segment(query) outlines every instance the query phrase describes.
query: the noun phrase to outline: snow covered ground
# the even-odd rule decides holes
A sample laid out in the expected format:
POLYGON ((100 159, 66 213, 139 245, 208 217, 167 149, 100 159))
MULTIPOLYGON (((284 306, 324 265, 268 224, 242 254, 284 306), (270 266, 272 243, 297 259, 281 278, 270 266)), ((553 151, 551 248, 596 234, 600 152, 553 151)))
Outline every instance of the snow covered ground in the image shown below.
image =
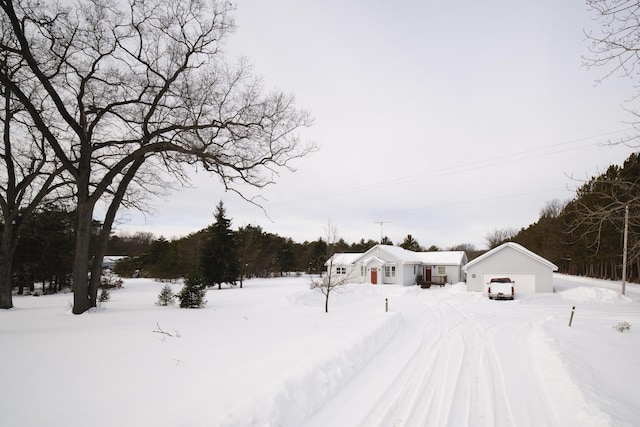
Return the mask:
POLYGON ((191 310, 153 305, 163 284, 145 279, 126 279, 124 289, 111 291, 111 299, 102 308, 77 317, 70 312, 71 294, 14 297, 15 309, 0 311, 0 425, 7 426, 541 426, 634 426, 640 421, 640 288, 627 284, 627 296, 620 296, 619 283, 556 275, 554 279, 555 293, 516 297, 515 301, 492 301, 477 293, 467 292, 464 284, 426 289, 399 286, 347 285, 332 294, 329 314, 323 312, 323 295, 309 289, 308 276, 246 281, 243 289, 208 290, 205 309, 191 310), (613 327, 624 321, 632 327, 622 334, 613 327), (567 326, 572 306, 576 306, 572 327, 567 326))

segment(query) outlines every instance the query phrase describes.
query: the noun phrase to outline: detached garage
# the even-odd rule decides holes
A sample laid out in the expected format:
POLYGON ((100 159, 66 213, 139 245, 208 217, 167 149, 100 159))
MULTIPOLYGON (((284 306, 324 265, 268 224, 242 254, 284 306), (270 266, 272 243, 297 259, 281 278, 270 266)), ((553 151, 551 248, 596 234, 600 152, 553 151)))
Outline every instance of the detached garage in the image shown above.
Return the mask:
POLYGON ((497 247, 466 264, 462 269, 466 274, 467 290, 472 291, 486 292, 489 281, 493 278, 502 277, 510 277, 515 283, 515 293, 536 293, 553 292, 553 271, 557 271, 558 267, 549 261, 518 244, 513 242, 509 242, 497 247))

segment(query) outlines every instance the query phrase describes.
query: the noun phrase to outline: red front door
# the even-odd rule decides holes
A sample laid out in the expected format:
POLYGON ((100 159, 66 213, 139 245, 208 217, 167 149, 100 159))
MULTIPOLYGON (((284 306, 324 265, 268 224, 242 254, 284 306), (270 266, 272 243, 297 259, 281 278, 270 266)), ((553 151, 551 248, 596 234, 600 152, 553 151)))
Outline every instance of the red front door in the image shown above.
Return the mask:
POLYGON ((375 285, 376 283, 377 285, 377 270, 376 268, 372 268, 371 271, 371 283, 375 285))
POLYGON ((432 278, 432 272, 431 268, 426 268, 425 271, 425 281, 427 282, 431 282, 432 278))

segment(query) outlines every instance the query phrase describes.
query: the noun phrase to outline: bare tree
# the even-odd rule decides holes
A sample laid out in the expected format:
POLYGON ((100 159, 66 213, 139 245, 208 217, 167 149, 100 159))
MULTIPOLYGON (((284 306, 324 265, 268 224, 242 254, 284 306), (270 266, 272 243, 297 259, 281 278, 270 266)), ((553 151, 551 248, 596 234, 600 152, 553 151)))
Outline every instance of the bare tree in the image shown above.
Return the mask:
POLYGON ((512 240, 516 236, 518 232, 515 228, 507 228, 503 229, 495 229, 487 234, 485 238, 487 243, 488 249, 492 249, 506 242, 512 240))
POLYGON ((553 199, 553 200, 546 202, 545 206, 541 209, 540 213, 540 217, 553 218, 558 218, 562 213, 568 202, 566 201, 562 201, 558 199, 553 199))
MULTIPOLYGON (((592 249, 594 255, 588 262, 593 268, 596 258, 602 266, 604 258, 612 265, 609 269, 616 272, 620 269, 613 258, 619 258, 621 254, 616 254, 624 225, 624 213, 627 205, 631 214, 630 235, 632 242, 636 240, 638 220, 634 217, 640 208, 640 204, 634 190, 637 186, 637 166, 631 174, 618 175, 619 171, 610 168, 605 174, 582 185, 575 200, 569 203, 569 230, 574 243, 578 241, 588 242, 584 249, 592 249)), ((611 77, 623 77, 633 81, 637 78, 640 61, 640 2, 628 0, 587 0, 588 7, 598 25, 585 32, 590 45, 590 55, 584 59, 586 67, 595 67, 604 71, 598 82, 599 83, 611 77)), ((640 112, 635 105, 640 95, 640 87, 636 84, 630 91, 629 96, 624 100, 624 108, 633 115, 632 122, 635 129, 619 140, 608 142, 612 144, 624 144, 636 150, 639 146, 638 137, 640 129, 640 112)), ((629 251, 630 257, 638 257, 640 248, 632 243, 629 251)), ((624 164, 637 162, 636 152, 624 164)))
POLYGON ((311 123, 308 113, 295 108, 293 97, 276 92, 263 95, 261 81, 253 77, 245 59, 233 66, 226 63, 223 54, 223 41, 234 26, 231 3, 199 0, 130 0, 128 7, 121 10, 122 2, 106 0, 76 0, 73 7, 36 0, 0 0, 3 24, 12 37, 4 37, 0 46, 14 60, 27 64, 16 77, 0 71, 0 85, 10 89, 25 107, 60 163, 74 180, 77 209, 76 241, 73 268, 74 304, 73 312, 79 314, 96 305, 101 263, 116 214, 122 203, 136 203, 132 193, 144 194, 153 191, 158 169, 182 183, 189 182, 184 165, 197 165, 217 176, 227 190, 234 191, 251 202, 242 185, 261 188, 272 183, 280 168, 290 168, 291 160, 307 155, 314 147, 300 143, 295 130, 311 123), (98 244, 92 253, 89 243, 96 204, 103 201, 108 206, 98 244), (33 103, 22 81, 36 81, 41 101, 33 103), (87 280, 88 265, 91 279, 87 280))
MULTIPOLYGON (((25 112, 23 106, 17 101, 8 87, 0 87, 2 102, 0 109, 0 123, 2 127, 2 143, 0 147, 0 226, 2 230, 0 238, 0 308, 7 309, 13 307, 12 294, 13 261, 17 245, 20 230, 29 217, 46 198, 54 195, 59 188, 65 184, 60 178, 63 170, 56 165, 55 159, 47 145, 25 112)), ((11 64, 5 60, 2 65, 6 74, 14 74, 21 64, 11 64)), ((6 59, 6 54, 1 55, 6 59)))
POLYGON ((326 229, 326 261, 327 270, 325 274, 321 274, 319 278, 313 279, 311 282, 311 289, 319 289, 325 297, 325 312, 328 312, 330 294, 337 288, 347 283, 350 278, 350 271, 337 271, 334 262, 336 258, 336 245, 338 232, 336 227, 329 222, 329 223, 326 229))
MULTIPOLYGON (((604 74, 597 80, 598 84, 611 77, 624 77, 632 80, 637 78, 637 69, 640 62, 640 4, 634 0, 587 0, 587 5, 595 20, 599 25, 594 29, 586 30, 585 33, 589 42, 590 55, 584 58, 584 64, 589 68, 596 67, 604 70, 604 74)), ((634 116, 633 123, 635 131, 616 141, 610 141, 611 144, 624 144, 634 148, 639 147, 638 134, 640 130, 640 112, 631 104, 637 101, 640 94, 640 86, 636 85, 629 97, 623 101, 629 105, 624 107, 628 111, 634 116)))
POLYGON ((640 237, 637 232, 640 228, 640 218, 637 214, 640 210, 640 177, 637 172, 640 168, 640 154, 633 154, 626 161, 624 167, 612 166, 603 174, 587 182, 578 190, 576 198, 567 206, 569 218, 568 230, 574 241, 581 240, 588 242, 588 247, 592 249, 596 254, 600 251, 604 241, 613 238, 618 247, 625 223, 625 209, 630 208, 629 227, 631 231, 629 242, 629 254, 631 259, 637 258, 640 254, 640 237))
POLYGON ((594 15, 594 19, 598 21, 600 25, 596 31, 586 31, 587 37, 591 44, 590 49, 592 56, 585 58, 585 64, 590 67, 606 67, 610 68, 602 80, 614 75, 635 78, 635 70, 640 60, 638 49, 640 42, 639 22, 640 12, 640 6, 636 0, 587 0, 587 6, 594 15))

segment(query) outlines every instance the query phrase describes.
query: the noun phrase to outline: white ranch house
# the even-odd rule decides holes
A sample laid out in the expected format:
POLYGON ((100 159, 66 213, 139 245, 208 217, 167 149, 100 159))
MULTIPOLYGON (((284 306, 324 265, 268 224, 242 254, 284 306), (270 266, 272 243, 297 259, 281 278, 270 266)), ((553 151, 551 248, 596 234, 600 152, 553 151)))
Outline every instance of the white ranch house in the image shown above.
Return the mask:
POLYGON ((466 264, 462 269, 466 274, 467 290, 474 291, 486 292, 490 279, 500 277, 510 277, 515 283, 515 289, 516 295, 520 293, 541 293, 553 292, 553 272, 559 269, 556 265, 519 244, 512 242, 507 242, 497 247, 466 264))
POLYGON ((463 280, 462 268, 467 262, 467 257, 465 251, 419 252, 413 252, 396 246, 384 245, 377 245, 363 253, 342 253, 334 254, 325 264, 332 274, 344 277, 348 283, 397 284, 408 286, 416 284, 417 275, 422 275, 425 281, 439 283, 456 283, 463 280))

